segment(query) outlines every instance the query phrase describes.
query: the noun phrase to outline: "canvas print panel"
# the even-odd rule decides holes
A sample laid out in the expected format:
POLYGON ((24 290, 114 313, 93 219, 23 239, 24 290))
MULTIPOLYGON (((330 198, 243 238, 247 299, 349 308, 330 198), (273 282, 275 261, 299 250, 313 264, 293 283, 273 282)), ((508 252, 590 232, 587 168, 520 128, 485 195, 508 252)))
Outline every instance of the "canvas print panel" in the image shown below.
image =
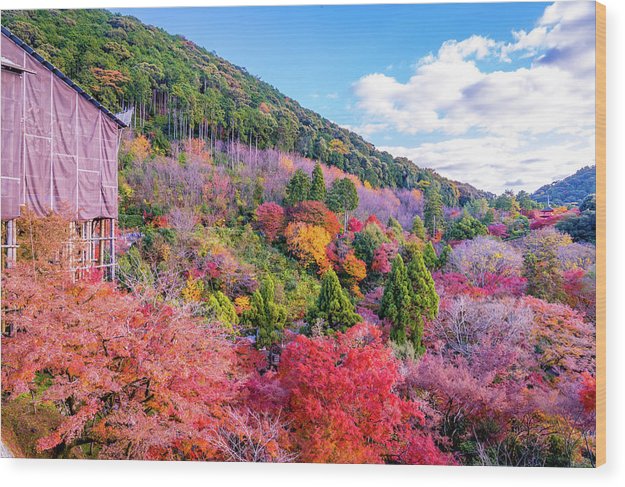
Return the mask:
POLYGON ((591 467, 597 466, 597 278, 596 63, 597 9, 595 2, 533 3, 2 11, 1 63, 2 375, 2 456, 37 458, 591 467))

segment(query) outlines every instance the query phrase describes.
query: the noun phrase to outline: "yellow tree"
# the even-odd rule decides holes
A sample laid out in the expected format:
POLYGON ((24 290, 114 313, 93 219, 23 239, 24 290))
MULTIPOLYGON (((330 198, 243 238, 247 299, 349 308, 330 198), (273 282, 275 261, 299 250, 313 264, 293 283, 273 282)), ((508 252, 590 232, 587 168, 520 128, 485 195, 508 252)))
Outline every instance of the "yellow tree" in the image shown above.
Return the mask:
POLYGON ((287 227, 285 231, 286 242, 289 250, 306 268, 316 264, 320 273, 329 269, 330 265, 326 252, 326 247, 331 241, 331 236, 324 228, 306 223, 302 222, 292 222, 287 227))

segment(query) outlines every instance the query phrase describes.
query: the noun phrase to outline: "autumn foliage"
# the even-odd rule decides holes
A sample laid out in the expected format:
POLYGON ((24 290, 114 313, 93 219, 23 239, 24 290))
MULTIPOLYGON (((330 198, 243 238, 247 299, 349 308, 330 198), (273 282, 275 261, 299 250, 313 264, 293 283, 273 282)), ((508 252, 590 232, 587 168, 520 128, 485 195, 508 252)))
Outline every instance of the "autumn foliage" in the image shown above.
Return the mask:
POLYGON ((258 227, 270 242, 274 241, 284 229, 286 225, 285 212, 281 206, 272 202, 260 204, 256 210, 256 220, 258 227))
POLYGON ((300 460, 310 462, 355 463, 382 463, 391 458, 403 463, 413 463, 416 457, 437 464, 455 463, 453 458, 440 452, 421 428, 425 419, 418 403, 401 398, 392 391, 400 379, 399 364, 380 338, 380 331, 369 325, 358 325, 332 338, 315 338, 297 337, 285 350, 277 379, 286 393, 285 407, 291 419, 295 443, 303 453, 300 460), (423 445, 425 451, 418 452, 423 445))
POLYGON ((340 231, 341 227, 336 214, 328 209, 325 204, 319 201, 303 201, 287 209, 287 218, 289 222, 294 223, 299 222, 318 226, 326 230, 331 237, 336 236, 340 231))
POLYGON ((323 227, 302 222, 291 222, 287 227, 285 231, 285 235, 289 251, 306 267, 316 266, 320 273, 329 268, 329 261, 326 254, 326 247, 331 241, 331 236, 323 227))
MULTIPOLYGON (((596 366, 595 335, 596 297, 594 244, 578 242, 529 210, 522 219, 514 208, 484 199, 444 206, 449 197, 421 182, 426 192, 380 188, 308 159, 271 149, 256 151, 252 143, 208 146, 206 141, 192 138, 174 148, 179 159, 164 158, 153 133, 124 143, 123 210, 136 218, 119 232, 117 282, 103 282, 100 270, 86 271, 81 280, 72 279, 65 243, 70 235, 68 218, 54 213, 41 218, 26 210, 18 221, 19 265, 2 272, 3 310, 2 402, 26 425, 10 424, 11 430, 32 432, 24 442, 34 456, 128 459, 549 466, 591 466, 595 464, 596 366)), ((344 155, 338 140, 330 148, 335 157, 344 155)), ((268 105, 255 111, 263 117, 276 111, 268 105)))
POLYGON ((102 445, 101 456, 111 458, 176 459, 184 457, 185 449, 201 448, 210 456, 205 444, 205 433, 219 420, 224 408, 235 395, 236 383, 228 371, 234 358, 220 325, 206 326, 183 312, 167 306, 142 303, 129 294, 119 293, 110 283, 73 283, 57 279, 37 278, 38 293, 31 293, 32 276, 29 270, 21 266, 11 271, 4 285, 5 301, 20 311, 19 319, 5 318, 14 326, 14 336, 3 339, 3 390, 14 395, 37 392, 42 379, 50 384, 42 393, 41 400, 56 403, 63 414, 61 425, 36 443, 39 450, 61 448, 66 451, 85 442, 102 445))

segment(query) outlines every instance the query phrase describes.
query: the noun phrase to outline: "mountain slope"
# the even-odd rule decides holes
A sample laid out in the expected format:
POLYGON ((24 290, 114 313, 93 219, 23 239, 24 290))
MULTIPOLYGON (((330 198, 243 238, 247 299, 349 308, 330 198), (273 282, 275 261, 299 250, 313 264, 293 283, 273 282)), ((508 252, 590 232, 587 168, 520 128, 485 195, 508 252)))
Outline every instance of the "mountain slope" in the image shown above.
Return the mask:
POLYGON ((596 171, 595 166, 587 166, 582 168, 572 175, 563 179, 541 187, 531 195, 532 199, 540 202, 547 203, 548 198, 551 203, 557 205, 564 205, 570 203, 580 203, 588 195, 596 192, 596 171))
POLYGON ((170 35, 161 29, 143 24, 137 18, 117 15, 105 10, 38 10, 34 11, 3 11, 2 24, 37 50, 112 111, 135 105, 138 121, 138 129, 150 135, 156 146, 168 151, 170 141, 192 136, 215 140, 239 140, 259 148, 276 147, 285 151, 293 151, 338 167, 377 187, 413 188, 435 180, 440 183, 445 204, 452 206, 470 199, 489 195, 467 184, 453 182, 428 169, 419 168, 406 158, 395 158, 389 153, 380 151, 360 136, 333 123, 282 94, 274 87, 181 36, 170 35))

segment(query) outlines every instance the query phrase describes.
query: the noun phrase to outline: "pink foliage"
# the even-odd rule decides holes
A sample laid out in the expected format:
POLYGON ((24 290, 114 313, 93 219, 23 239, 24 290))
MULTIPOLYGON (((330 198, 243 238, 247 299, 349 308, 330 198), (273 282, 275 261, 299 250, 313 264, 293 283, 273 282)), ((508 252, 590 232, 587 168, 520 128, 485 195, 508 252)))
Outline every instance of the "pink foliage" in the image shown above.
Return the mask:
POLYGON ((524 277, 516 275, 505 275, 493 273, 485 273, 481 281, 483 286, 473 286, 466 276, 462 274, 453 272, 447 273, 435 272, 433 275, 438 293, 442 296, 453 296, 463 294, 473 296, 495 297, 510 296, 522 296, 525 290, 527 281, 524 277))
POLYGON ((487 274, 485 284, 482 288, 487 296, 521 296, 525 291, 527 283, 527 279, 518 275, 503 276, 499 274, 487 274))
POLYGON ((507 227, 505 224, 501 223, 495 223, 497 224, 492 224, 488 226, 488 232, 490 235, 502 238, 506 238, 508 235, 507 231, 507 227))
POLYGON ((400 202, 400 206, 398 207, 394 216, 397 219, 404 229, 411 229, 415 215, 423 216, 424 198, 422 191, 415 189, 412 190, 402 189, 400 190, 396 190, 396 195, 400 202))
POLYGON ((361 231, 364 227, 364 225, 361 221, 354 217, 351 217, 348 222, 348 231, 356 233, 361 231))
POLYGON ((375 251, 371 265, 371 270, 382 275, 387 274, 391 269, 391 262, 398 253, 398 246, 396 242, 390 242, 386 243, 382 243, 375 251))
POLYGON ((594 274, 588 273, 583 269, 579 268, 572 268, 563 273, 564 280, 563 289, 566 295, 566 302, 573 308, 583 313, 589 318, 594 320, 596 316, 596 282, 594 274))
POLYGON ((468 294, 472 292, 473 287, 469 282, 468 278, 464 274, 453 272, 443 273, 439 271, 432 273, 435 282, 437 293, 441 296, 451 296, 463 294, 468 294))
POLYGON ((394 393, 395 386, 401 379, 399 363, 381 340, 380 331, 374 326, 361 324, 333 337, 307 338, 299 335, 287 346, 282 356, 278 379, 289 395, 285 405, 293 434, 293 441, 302 450, 302 461, 317 462, 381 463, 388 461, 403 463, 425 461, 441 464, 455 463, 453 457, 440 452, 426 432, 422 430, 425 420, 417 402, 406 400, 394 393))
POLYGON ((272 202, 267 202, 258 206, 255 213, 257 225, 259 228, 270 242, 274 241, 284 229, 286 225, 285 210, 279 204, 272 202))
POLYGON ((554 215, 549 217, 545 218, 540 217, 531 221, 530 224, 530 230, 536 230, 547 227, 550 227, 562 220, 563 215, 554 215))
POLYGON ((220 290, 229 296, 234 296, 247 295, 253 293, 258 286, 255 274, 255 270, 248 264, 240 262, 232 253, 229 249, 217 249, 211 253, 197 263, 197 272, 202 276, 209 280, 211 287, 220 290))
POLYGON ((37 374, 50 374, 50 382, 41 399, 57 405, 62 411, 59 424, 38 441, 38 450, 47 450, 62 444, 71 448, 86 430, 89 439, 100 440, 100 458, 177 459, 184 445, 201 445, 222 409, 234 400, 238 388, 236 376, 232 372, 233 353, 220 325, 208 323, 190 316, 187 312, 158 303, 146 305, 133 295, 119 292, 108 283, 66 282, 53 278, 38 276, 38 293, 32 294, 32 277, 28 270, 17 267, 3 284, 5 295, 11 302, 26 304, 16 324, 20 331, 11 337, 3 337, 3 357, 2 382, 3 394, 18 394, 37 390, 37 374))

